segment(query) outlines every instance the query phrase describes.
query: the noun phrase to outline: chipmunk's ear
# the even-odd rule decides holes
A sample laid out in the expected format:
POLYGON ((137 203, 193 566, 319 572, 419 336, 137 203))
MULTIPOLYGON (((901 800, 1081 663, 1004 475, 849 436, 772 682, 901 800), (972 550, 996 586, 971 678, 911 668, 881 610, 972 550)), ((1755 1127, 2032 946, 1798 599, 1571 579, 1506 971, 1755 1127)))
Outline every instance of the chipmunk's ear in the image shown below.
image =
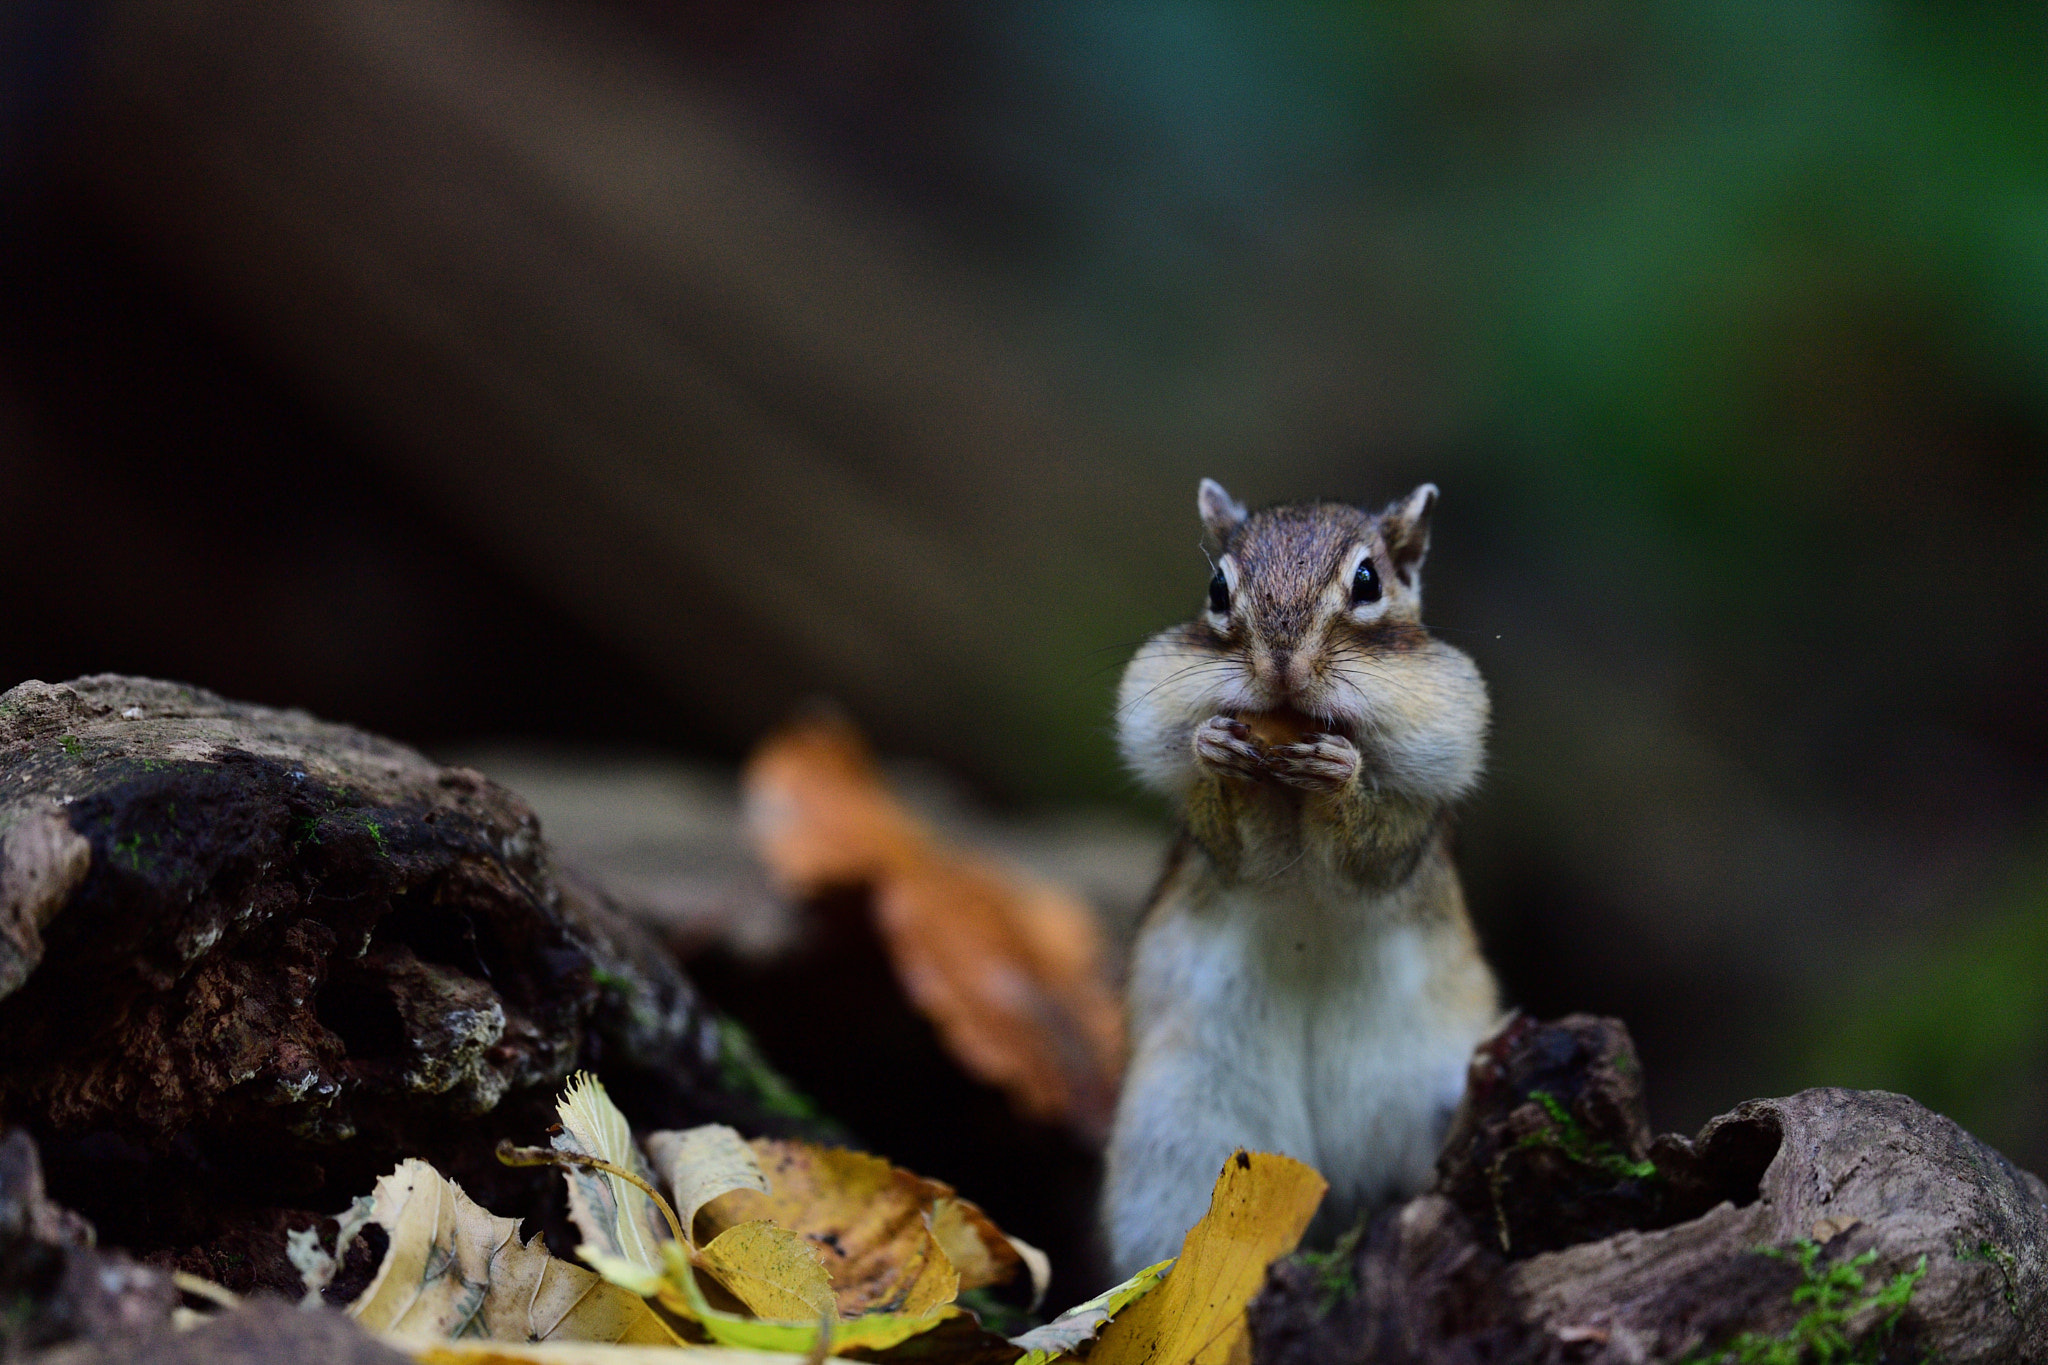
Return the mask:
POLYGON ((1390 505, 1380 516, 1380 528, 1389 558, 1397 575, 1405 586, 1413 587, 1428 548, 1430 518, 1440 490, 1432 482, 1419 486, 1404 499, 1390 505))
POLYGON ((1221 484, 1212 479, 1205 478, 1201 481, 1198 492, 1198 509, 1205 528, 1220 541, 1225 541, 1242 525, 1248 514, 1246 508, 1234 499, 1221 484))

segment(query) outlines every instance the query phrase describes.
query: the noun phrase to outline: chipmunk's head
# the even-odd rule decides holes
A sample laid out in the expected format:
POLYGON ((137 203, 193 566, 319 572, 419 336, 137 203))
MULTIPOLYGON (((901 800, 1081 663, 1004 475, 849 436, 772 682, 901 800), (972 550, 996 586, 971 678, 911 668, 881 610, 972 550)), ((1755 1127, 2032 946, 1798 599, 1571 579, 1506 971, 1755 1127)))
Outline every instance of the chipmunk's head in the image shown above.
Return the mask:
POLYGON ((1484 686, 1468 656, 1432 637, 1421 623, 1422 571, 1438 489, 1427 483, 1376 513, 1342 503, 1295 504, 1249 512, 1216 481, 1204 479, 1197 494, 1201 520, 1218 548, 1201 611, 1193 621, 1157 635, 1133 658, 1120 695, 1120 738, 1128 760, 1148 780, 1178 769, 1185 737, 1214 714, 1242 718, 1268 742, 1288 743, 1301 733, 1339 733, 1360 747, 1370 779, 1432 797, 1453 798, 1471 787, 1480 768, 1488 709, 1484 686))

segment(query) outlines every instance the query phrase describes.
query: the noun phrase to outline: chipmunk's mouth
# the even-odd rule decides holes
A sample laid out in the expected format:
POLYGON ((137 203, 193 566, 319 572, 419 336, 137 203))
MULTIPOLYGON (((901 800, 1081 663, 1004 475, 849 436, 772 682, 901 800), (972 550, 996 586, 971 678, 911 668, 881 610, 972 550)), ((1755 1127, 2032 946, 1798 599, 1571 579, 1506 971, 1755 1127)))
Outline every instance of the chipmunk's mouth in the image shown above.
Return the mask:
POLYGON ((1301 743, 1308 734, 1341 732, 1335 720, 1310 715, 1288 706, 1275 709, 1241 712, 1235 717, 1246 725, 1254 742, 1263 748, 1301 743))

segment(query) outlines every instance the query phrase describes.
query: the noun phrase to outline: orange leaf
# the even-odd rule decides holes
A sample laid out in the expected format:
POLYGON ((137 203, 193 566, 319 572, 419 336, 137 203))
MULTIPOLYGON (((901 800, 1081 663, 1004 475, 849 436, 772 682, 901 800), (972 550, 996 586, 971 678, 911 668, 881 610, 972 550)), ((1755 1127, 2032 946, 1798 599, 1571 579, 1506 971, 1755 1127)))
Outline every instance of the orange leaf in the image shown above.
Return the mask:
POLYGON ((830 887, 866 883, 928 858, 930 836, 887 792, 863 740, 847 721, 832 715, 811 715, 775 733, 751 756, 741 779, 746 820, 759 852, 779 887, 793 895, 808 896, 830 887))
POLYGON ((1107 977, 1098 923, 1088 907, 1057 887, 944 845, 890 794, 858 733, 838 718, 808 718, 770 736, 748 764, 742 783, 750 828, 773 879, 791 894, 812 895, 832 886, 870 885, 876 922, 906 996, 934 1025, 953 1057, 973 1076, 1003 1089, 1021 1114, 1043 1121, 1063 1121, 1098 1141, 1107 1131, 1123 1057, 1122 1011, 1107 977))

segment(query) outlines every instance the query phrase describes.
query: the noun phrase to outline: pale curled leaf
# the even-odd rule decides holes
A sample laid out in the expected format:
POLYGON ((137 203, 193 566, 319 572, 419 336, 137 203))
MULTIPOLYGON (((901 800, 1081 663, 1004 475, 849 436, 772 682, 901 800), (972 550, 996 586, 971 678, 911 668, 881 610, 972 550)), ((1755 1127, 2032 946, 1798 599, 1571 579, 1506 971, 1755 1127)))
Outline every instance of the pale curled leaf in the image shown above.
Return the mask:
POLYGON ((1015 1365, 1043 1365, 1095 1338, 1103 1327, 1126 1307, 1152 1291, 1175 1262, 1168 1260, 1149 1267, 1100 1295, 1065 1311, 1052 1321, 1012 1339, 1011 1344, 1024 1349, 1026 1353, 1015 1365))
POLYGON ((1245 1357, 1249 1339, 1244 1307, 1263 1284, 1271 1262, 1293 1251, 1328 1187, 1315 1169, 1285 1156, 1239 1151, 1227 1160, 1213 1190, 1210 1211, 1186 1234, 1182 1251, 1162 1285, 1105 1326, 1089 1358, 1090 1365, 1225 1365, 1245 1357))
POLYGON ((811 1244, 795 1233, 765 1220, 727 1228, 702 1249, 700 1267, 709 1271, 759 1318, 788 1321, 815 1320, 827 1313, 838 1316, 830 1277, 811 1244))
POLYGON ((306 1291, 301 1303, 310 1306, 320 1301, 321 1294, 331 1283, 354 1239, 371 1217, 375 1202, 373 1196, 356 1197, 349 1209, 338 1217, 335 1245, 331 1254, 321 1246, 316 1228, 287 1233, 287 1257, 298 1272, 306 1291))
POLYGON ((287 1232, 287 1258, 299 1274, 305 1290, 302 1303, 309 1306, 319 1301, 321 1292, 331 1283, 338 1269, 338 1261, 321 1247, 317 1229, 309 1228, 287 1232))
MULTIPOLYGON (((653 1271, 661 1266, 660 1246, 667 1238, 664 1222, 650 1197, 630 1182, 607 1172, 564 1168, 573 1221, 589 1242, 653 1271)), ((595 1157, 651 1180, 651 1174, 634 1141, 629 1124, 595 1076, 580 1071, 572 1076, 556 1108, 564 1130, 553 1139, 555 1149, 595 1157)))
POLYGON ((1037 1247, 1013 1236, 1005 1237, 1027 1268, 1033 1288, 1029 1309, 1035 1313, 1043 1302, 1051 1280, 1052 1270, 1049 1256, 1037 1247))
POLYGON ((685 1234, 694 1240, 694 1222, 699 1209, 717 1196, 739 1188, 765 1192, 770 1188, 752 1149, 732 1127, 712 1123, 687 1130, 670 1130, 653 1133, 646 1140, 646 1148, 662 1184, 668 1189, 685 1234))
POLYGON ((641 1298, 607 1284, 589 1271, 551 1257, 538 1237, 521 1244, 516 1220, 490 1215, 427 1163, 409 1159, 377 1183, 369 1219, 386 1229, 390 1243, 374 1279, 346 1312, 367 1329, 444 1337, 481 1337, 511 1341, 554 1339, 672 1344, 677 1340, 641 1298))

